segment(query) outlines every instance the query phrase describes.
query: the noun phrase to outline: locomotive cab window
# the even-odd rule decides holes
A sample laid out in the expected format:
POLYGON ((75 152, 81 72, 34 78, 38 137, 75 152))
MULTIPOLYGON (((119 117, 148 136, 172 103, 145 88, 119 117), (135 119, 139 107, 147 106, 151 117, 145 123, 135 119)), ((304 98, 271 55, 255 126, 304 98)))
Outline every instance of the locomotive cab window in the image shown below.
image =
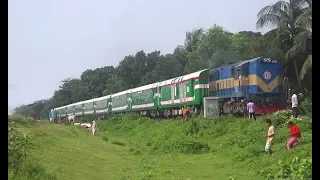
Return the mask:
POLYGON ((231 70, 232 76, 233 78, 237 79, 236 71, 235 68, 232 68, 231 70))
POLYGON ((250 68, 247 67, 243 68, 243 74, 242 72, 243 76, 247 77, 249 74, 249 69, 250 68))

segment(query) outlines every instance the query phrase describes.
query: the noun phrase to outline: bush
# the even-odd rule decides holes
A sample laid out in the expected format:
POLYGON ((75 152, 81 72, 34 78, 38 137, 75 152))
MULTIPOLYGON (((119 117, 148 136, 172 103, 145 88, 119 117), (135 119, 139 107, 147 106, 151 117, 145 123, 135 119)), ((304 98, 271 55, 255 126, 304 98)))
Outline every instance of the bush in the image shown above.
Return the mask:
POLYGON ((268 172, 271 170, 265 170, 260 172, 260 175, 268 179, 268 180, 281 179, 288 179, 301 180, 305 180, 312 179, 312 160, 311 158, 305 159, 301 159, 297 157, 294 157, 292 161, 289 163, 287 162, 285 163, 281 160, 278 161, 280 168, 277 172, 274 173, 270 172, 272 173, 268 172))
POLYGON ((16 174, 9 174, 9 179, 20 180, 31 180, 29 179, 36 180, 57 180, 56 176, 53 174, 47 171, 45 168, 38 164, 31 163, 27 162, 29 163, 26 163, 22 166, 20 171, 16 174))
POLYGON ((14 128, 10 127, 8 127, 8 168, 13 170, 16 172, 17 172, 26 158, 27 152, 29 149, 31 144, 27 137, 27 134, 23 134, 14 128))
POLYGON ((307 114, 307 115, 312 113, 312 100, 308 98, 305 99, 305 100, 301 102, 301 114, 307 114))
POLYGON ((67 121, 63 122, 64 125, 73 125, 73 122, 67 121))
POLYGON ((280 110, 282 111, 277 111, 277 112, 271 115, 269 115, 270 119, 271 119, 272 123, 274 126, 278 126, 286 123, 290 118, 292 114, 292 111, 290 110, 280 110))
POLYGON ((171 153, 175 153, 192 154, 196 154, 206 152, 210 150, 210 148, 208 144, 206 143, 199 142, 192 139, 182 138, 178 138, 180 139, 169 139, 166 141, 156 142, 158 143, 154 144, 153 149, 154 152, 171 153))
POLYGON ((108 138, 105 134, 103 137, 102 135, 102 140, 107 141, 108 141, 108 138))
POLYGON ((33 117, 28 117, 18 114, 12 114, 14 115, 10 115, 8 118, 8 122, 19 122, 19 123, 24 125, 28 124, 32 124, 36 122, 37 121, 32 118, 33 117))
POLYGON ((112 140, 111 143, 114 144, 122 146, 125 146, 125 143, 121 141, 116 140, 112 140))
MULTIPOLYGON (((57 180, 56 176, 46 171, 47 170, 38 164, 27 162, 27 155, 32 146, 32 144, 28 138, 28 134, 19 132, 18 130, 13 127, 9 127, 8 123, 8 178, 16 180, 26 180, 30 179, 35 180, 57 180)), ((12 117, 11 118, 12 122, 26 123, 33 122, 29 120, 31 119, 21 116, 17 115, 12 117)))

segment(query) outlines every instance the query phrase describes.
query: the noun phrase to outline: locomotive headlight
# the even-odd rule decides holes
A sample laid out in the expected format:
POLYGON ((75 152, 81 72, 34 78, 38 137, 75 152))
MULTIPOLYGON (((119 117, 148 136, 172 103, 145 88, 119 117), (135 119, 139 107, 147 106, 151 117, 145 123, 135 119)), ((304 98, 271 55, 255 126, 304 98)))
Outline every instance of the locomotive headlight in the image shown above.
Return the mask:
POLYGON ((266 63, 271 63, 272 62, 271 58, 264 58, 263 62, 264 61, 266 63))

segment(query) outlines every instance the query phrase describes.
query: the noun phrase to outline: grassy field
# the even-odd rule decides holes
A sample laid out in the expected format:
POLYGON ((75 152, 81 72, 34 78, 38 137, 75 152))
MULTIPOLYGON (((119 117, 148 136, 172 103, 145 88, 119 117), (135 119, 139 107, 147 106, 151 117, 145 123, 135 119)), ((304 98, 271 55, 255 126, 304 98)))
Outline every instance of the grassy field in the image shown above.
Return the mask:
POLYGON ((288 128, 280 125, 276 126, 277 130, 276 141, 274 148, 275 154, 271 156, 264 154, 265 137, 267 129, 262 118, 255 121, 244 119, 236 119, 228 117, 215 119, 208 121, 198 118, 183 124, 178 120, 153 121, 147 118, 141 118, 134 116, 127 115, 113 118, 98 123, 99 131, 99 136, 91 136, 87 130, 77 126, 51 124, 44 122, 36 123, 32 126, 27 124, 23 125, 18 124, 17 129, 22 132, 27 133, 33 144, 33 148, 28 155, 27 162, 37 162, 50 173, 56 176, 56 179, 63 180, 75 179, 79 180, 96 179, 124 180, 155 179, 171 180, 212 179, 237 179, 242 180, 264 179, 258 172, 264 170, 274 173, 278 172, 281 167, 277 161, 281 159, 285 162, 291 161, 294 157, 305 158, 311 158, 312 131, 310 121, 305 119, 298 122, 303 135, 303 142, 293 150, 288 152, 285 147, 285 142, 288 136, 288 128))

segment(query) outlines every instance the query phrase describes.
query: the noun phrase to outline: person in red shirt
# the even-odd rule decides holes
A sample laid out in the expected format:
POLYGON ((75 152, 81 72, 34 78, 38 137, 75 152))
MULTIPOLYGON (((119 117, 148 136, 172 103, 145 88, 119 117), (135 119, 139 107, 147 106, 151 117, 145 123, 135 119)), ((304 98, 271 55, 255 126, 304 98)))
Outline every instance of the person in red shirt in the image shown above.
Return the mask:
POLYGON ((295 124, 291 121, 290 122, 289 120, 288 125, 290 128, 290 137, 287 142, 287 148, 288 150, 292 149, 292 148, 295 142, 296 143, 301 137, 301 133, 297 125, 295 124))

